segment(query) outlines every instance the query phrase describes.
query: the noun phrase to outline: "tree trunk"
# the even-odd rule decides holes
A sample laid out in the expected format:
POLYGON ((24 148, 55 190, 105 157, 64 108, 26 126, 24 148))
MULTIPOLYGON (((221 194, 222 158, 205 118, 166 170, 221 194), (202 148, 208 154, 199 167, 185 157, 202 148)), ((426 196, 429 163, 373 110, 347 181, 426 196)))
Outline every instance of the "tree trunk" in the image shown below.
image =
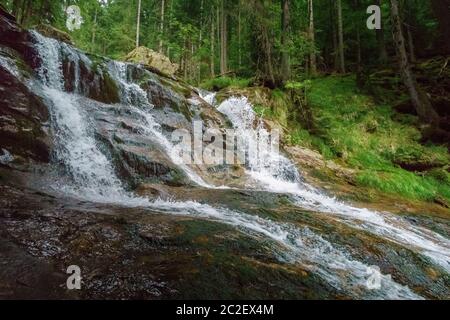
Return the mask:
MULTIPOLYGON (((222 52, 221 51, 222 44, 221 41, 221 20, 220 7, 221 7, 218 3, 216 10, 216 23, 217 21, 216 29, 217 47, 217 48, 219 55, 219 66, 220 68, 221 60, 220 62, 222 52)), ((220 70, 219 71, 220 73, 220 70)))
POLYGON ((402 28, 402 23, 399 12, 398 0, 391 0, 391 13, 394 43, 398 54, 399 64, 401 74, 404 84, 408 90, 410 97, 418 115, 423 121, 429 124, 431 129, 439 129, 439 123, 440 121, 439 116, 433 108, 427 96, 418 85, 416 80, 412 72, 407 53, 405 41, 402 28))
POLYGON ((336 4, 335 0, 330 0, 330 20, 332 23, 332 30, 333 50, 334 66, 334 70, 339 70, 339 54, 338 37, 337 30, 336 32, 337 21, 335 18, 335 14, 337 10, 336 8, 336 4))
POLYGON ((410 0, 405 4, 407 7, 407 14, 406 23, 404 24, 406 29, 408 42, 408 48, 411 62, 414 63, 416 62, 416 53, 414 41, 414 36, 413 31, 414 33, 415 26, 417 26, 416 13, 414 12, 414 8, 416 1, 414 0, 410 0))
POLYGON ((97 20, 98 8, 95 9, 95 10, 93 26, 92 32, 91 45, 91 52, 95 52, 95 46, 96 34, 97 20))
POLYGON ((266 27, 264 27, 263 31, 265 46, 265 50, 267 59, 266 62, 267 66, 267 70, 269 78, 272 83, 273 87, 275 84, 275 78, 273 69, 272 56, 272 45, 269 39, 268 31, 266 27))
POLYGON ((196 64, 194 61, 194 51, 195 53, 194 41, 191 41, 191 45, 190 58, 190 70, 189 77, 192 82, 195 78, 196 72, 196 64))
POLYGON ((311 75, 314 76, 317 74, 317 66, 315 48, 315 34, 314 19, 314 15, 313 0, 308 0, 309 12, 309 39, 311 43, 312 49, 310 53, 310 70, 309 70, 311 75))
POLYGON ((241 15, 241 0, 239 0, 238 9, 238 64, 239 70, 241 69, 242 65, 242 43, 241 38, 242 34, 241 15))
POLYGON ((450 0, 431 0, 432 9, 439 23, 440 36, 439 45, 441 47, 444 54, 450 54, 450 0))
POLYGON ((228 71, 227 60, 227 14, 225 10, 224 1, 226 0, 221 0, 221 60, 220 58, 221 65, 220 63, 221 75, 225 75, 228 71))
POLYGON ((163 54, 163 40, 164 32, 165 14, 165 0, 162 0, 161 4, 161 8, 160 25, 160 30, 159 49, 159 53, 163 54))
POLYGON ((204 0, 201 0, 200 13, 200 20, 199 37, 199 45, 201 46, 203 39, 203 30, 204 22, 203 24, 204 16, 204 0))
POLYGON ((417 62, 416 61, 415 49, 414 44, 412 32, 411 27, 408 23, 405 28, 406 28, 408 41, 408 46, 410 61, 413 63, 417 62))
POLYGON ((27 23, 28 19, 31 15, 32 9, 32 0, 24 0, 21 17, 20 23, 21 25, 25 25, 27 23))
POLYGON ((342 6, 341 0, 337 0, 337 4, 338 24, 338 34, 339 48, 339 52, 340 72, 342 73, 346 73, 345 63, 344 48, 343 27, 342 6))
MULTIPOLYGON (((167 26, 169 26, 165 29, 169 32, 171 32, 170 28, 173 18, 173 6, 174 0, 168 0, 170 5, 169 6, 169 13, 167 26)), ((169 45, 167 45, 166 55, 170 60, 171 58, 171 46, 169 45)))
POLYGON ((22 0, 15 0, 13 1, 12 10, 12 15, 16 17, 17 21, 19 21, 19 17, 20 9, 22 5, 22 0))
MULTIPOLYGON (((204 0, 201 0, 200 11, 200 22, 199 33, 198 44, 197 51, 198 49, 199 51, 203 44, 203 38, 204 18, 204 0)), ((202 64, 202 60, 200 59, 199 59, 196 64, 197 72, 197 83, 201 83, 202 73, 201 75, 202 67, 201 69, 202 64)))
POLYGON ((210 73, 212 78, 216 77, 215 76, 215 30, 214 11, 214 6, 211 11, 211 44, 210 55, 210 73))
POLYGON ((284 82, 290 79, 290 63, 289 50, 290 24, 290 0, 281 0, 282 10, 282 19, 281 42, 281 51, 282 49, 281 58, 282 73, 281 78, 283 82, 284 82))
POLYGON ((138 5, 137 20, 136 37, 136 48, 139 47, 140 43, 139 44, 140 38, 140 25, 141 7, 141 0, 138 0, 138 5))
MULTIPOLYGON (((364 83, 362 65, 362 54, 361 37, 360 28, 358 24, 358 19, 354 19, 352 23, 355 34, 356 40, 355 38, 356 50, 356 79, 357 87, 361 89, 363 88, 364 83)), ((354 12, 361 12, 362 7, 361 6, 361 0, 353 0, 353 6, 352 8, 354 12)))
MULTIPOLYGON (((386 63, 388 60, 388 56, 385 42, 384 29, 383 20, 382 18, 381 25, 381 29, 376 29, 376 36, 379 53, 379 59, 380 63, 386 63)), ((376 0, 376 5, 378 5, 381 9, 381 0, 376 0)))

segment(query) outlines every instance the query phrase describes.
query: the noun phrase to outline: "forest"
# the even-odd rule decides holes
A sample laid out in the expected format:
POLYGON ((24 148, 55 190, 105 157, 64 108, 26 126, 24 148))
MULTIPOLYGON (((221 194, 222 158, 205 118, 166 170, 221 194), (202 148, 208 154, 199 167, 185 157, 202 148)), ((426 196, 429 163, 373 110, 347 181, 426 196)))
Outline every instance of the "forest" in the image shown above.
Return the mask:
MULTIPOLYGON (((163 53, 181 66, 180 72, 186 80, 196 83, 221 75, 232 74, 240 78, 254 78, 258 81, 269 82, 271 86, 278 85, 283 81, 303 79, 321 73, 339 72, 344 73, 383 65, 395 59, 396 54, 392 34, 396 26, 392 19, 392 2, 379 0, 328 0, 245 1, 229 0, 217 1, 193 0, 129 1, 113 0, 109 1, 85 0, 76 1, 22 0, 2 0, 4 4, 22 25, 30 27, 44 22, 67 32, 65 8, 71 5, 80 6, 83 22, 82 27, 71 34, 77 46, 90 52, 117 58, 123 57, 136 46, 142 45, 163 53), (381 9, 381 29, 369 30, 365 24, 370 15, 366 11, 370 5, 378 5, 381 9)), ((449 53, 449 23, 448 0, 413 1, 400 0, 393 3, 400 18, 409 58, 412 63, 417 58, 449 53)))
MULTIPOLYGON (((187 82, 198 85, 222 77, 230 77, 242 84, 262 85, 272 88, 283 87, 289 82, 299 82, 322 74, 341 73, 356 73, 359 86, 363 86, 370 72, 398 62, 403 79, 413 76, 405 73, 417 59, 449 54, 450 20, 447 0, 416 1, 412 0, 386 1, 377 0, 327 1, 323 0, 249 1, 215 0, 107 1, 88 0, 74 1, 60 1, 2 0, 12 14, 18 17, 19 23, 29 27, 44 23, 67 31, 65 8, 71 5, 79 5, 82 26, 70 34, 78 47, 89 52, 118 59, 123 58, 136 47, 144 46, 160 52, 179 65, 179 75, 187 82), (377 5, 381 10, 380 29, 371 30, 365 26, 369 16, 367 9, 370 5, 377 5)), ((436 112, 414 83, 408 83, 408 90, 412 91, 411 96, 418 96, 413 92, 419 90, 418 98, 412 99, 420 118, 436 125, 439 120, 436 112)))
MULTIPOLYGON (((19 244, 34 256, 47 258, 59 272, 73 260, 90 272, 85 284, 89 289, 73 296, 81 299, 126 298, 309 299, 444 299, 449 297, 450 227, 450 0, 0 0, 0 203, 8 204, 0 212, 7 241, 19 244), (235 166, 180 163, 169 133, 181 128, 191 132, 194 120, 221 130, 234 129, 253 145, 253 138, 238 130, 281 130, 281 153, 235 166), (381 290, 366 289, 366 269, 381 278, 381 290), (111 265, 113 281, 88 250, 89 246, 111 265), (83 217, 72 226, 66 216, 83 217), (21 209, 30 221, 23 227, 21 209), (68 229, 78 236, 71 238, 68 229)), ((13 286, 12 297, 35 297, 25 289, 13 286)), ((0 285, 11 280, 16 271, 12 267, 0 276, 0 285)), ((71 292, 55 290, 57 298, 73 297, 71 292)), ((55 275, 43 267, 42 275, 56 281, 55 275)), ((48 297, 47 287, 39 287, 38 297, 48 297)))
MULTIPOLYGON (((313 147, 327 157, 342 158, 352 166, 352 159, 344 159, 348 149, 356 148, 338 140, 349 140, 345 137, 331 137, 330 121, 322 120, 331 110, 314 110, 314 102, 308 104, 305 92, 311 88, 312 99, 316 91, 324 99, 343 87, 334 88, 335 80, 326 76, 354 77, 357 91, 372 96, 378 105, 386 105, 419 117, 420 145, 413 142, 410 150, 404 146, 387 156, 388 151, 375 151, 373 162, 393 162, 423 173, 423 169, 445 168, 438 176, 445 177, 446 152, 437 147, 423 148, 422 144, 431 140, 444 148, 449 142, 449 87, 445 77, 448 63, 450 30, 449 0, 414 1, 322 0, 238 1, 226 0, 216 1, 193 0, 89 1, 3 0, 5 6, 26 28, 46 23, 69 33, 76 46, 88 52, 121 60, 136 47, 145 46, 166 56, 177 65, 177 76, 190 84, 216 90, 232 87, 266 87, 273 91, 271 95, 280 98, 286 110, 278 110, 272 101, 257 103, 261 111, 289 129, 288 138, 313 147), (68 31, 66 8, 71 5, 79 5, 82 22, 79 29, 68 31), (366 24, 372 13, 366 9, 371 5, 380 6, 380 29, 369 29, 366 24), (303 102, 303 107, 289 107, 303 102), (428 77, 424 84, 418 83, 428 77), (434 72, 432 80, 429 72, 434 72)), ((422 195, 418 186, 412 189, 399 187, 403 193, 422 195)), ((386 189, 397 189, 382 185, 382 181, 368 181, 364 183, 386 189)), ((448 197, 448 188, 443 192, 448 197)), ((331 99, 327 103, 337 103, 331 99)))

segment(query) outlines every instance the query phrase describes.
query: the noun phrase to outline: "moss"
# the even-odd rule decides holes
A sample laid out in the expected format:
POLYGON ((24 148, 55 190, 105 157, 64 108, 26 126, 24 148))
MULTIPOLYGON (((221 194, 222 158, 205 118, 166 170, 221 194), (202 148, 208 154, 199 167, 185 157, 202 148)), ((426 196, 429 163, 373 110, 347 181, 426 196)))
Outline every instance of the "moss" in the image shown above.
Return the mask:
POLYGON ((217 78, 211 79, 206 81, 201 84, 200 83, 200 87, 206 90, 213 91, 218 91, 227 88, 231 87, 240 88, 244 88, 249 87, 253 80, 249 79, 236 78, 226 77, 219 77, 217 78))
POLYGON ((104 99, 104 102, 109 103, 115 103, 120 101, 119 90, 119 89, 116 83, 109 75, 109 73, 105 72, 103 74, 103 86, 102 95, 104 99))
POLYGON ((410 166, 417 169, 424 167, 444 167, 449 162, 449 156, 446 148, 434 145, 424 145, 420 144, 421 135, 418 129, 408 123, 396 121, 394 117, 395 113, 390 106, 376 104, 371 97, 357 92, 355 82, 352 77, 328 77, 312 81, 311 89, 308 95, 309 102, 313 111, 316 124, 320 129, 318 133, 305 132, 305 130, 296 130, 291 137, 291 142, 312 147, 328 158, 341 159, 347 166, 361 170, 356 180, 358 185, 373 188, 384 192, 396 194, 409 198, 431 201, 440 196, 449 199, 450 184, 439 181, 432 174, 424 177, 420 174, 401 169, 410 166))
POLYGON ((169 87, 175 92, 180 94, 185 97, 190 97, 192 94, 192 89, 187 85, 185 85, 181 82, 177 82, 165 77, 159 77, 159 79, 164 86, 168 86, 169 87))

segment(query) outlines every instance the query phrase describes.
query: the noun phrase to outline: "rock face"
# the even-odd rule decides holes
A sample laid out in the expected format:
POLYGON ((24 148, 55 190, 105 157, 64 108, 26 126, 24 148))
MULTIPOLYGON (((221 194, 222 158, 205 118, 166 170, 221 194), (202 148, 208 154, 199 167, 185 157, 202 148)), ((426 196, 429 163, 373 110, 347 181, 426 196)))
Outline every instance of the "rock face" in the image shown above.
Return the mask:
POLYGON ((21 29, 21 27, 16 23, 16 19, 0 7, 0 45, 14 50, 19 53, 24 61, 30 66, 35 67, 36 65, 35 56, 36 58, 36 52, 31 45, 31 39, 30 34, 21 29))
POLYGON ((21 80, 32 76, 32 72, 26 62, 32 66, 34 59, 34 52, 30 45, 28 34, 19 28, 15 22, 15 18, 7 14, 0 8, 0 125, 0 160, 1 164, 23 169, 30 164, 38 162, 45 163, 49 161, 51 148, 51 140, 48 129, 49 112, 42 99, 34 94, 21 80))
POLYGON ((2 81, 0 81, 0 99, 1 103, 0 112, 0 147, 10 153, 14 159, 26 163, 31 161, 48 162, 50 155, 50 138, 46 129, 46 124, 49 118, 47 108, 40 98, 31 93, 29 89, 21 83, 12 75, 0 65, 0 73, 2 76, 2 81))
POLYGON ((174 76, 180 66, 171 62, 168 57, 165 56, 148 48, 142 46, 135 49, 126 56, 125 61, 130 62, 141 64, 152 69, 169 76, 174 76))

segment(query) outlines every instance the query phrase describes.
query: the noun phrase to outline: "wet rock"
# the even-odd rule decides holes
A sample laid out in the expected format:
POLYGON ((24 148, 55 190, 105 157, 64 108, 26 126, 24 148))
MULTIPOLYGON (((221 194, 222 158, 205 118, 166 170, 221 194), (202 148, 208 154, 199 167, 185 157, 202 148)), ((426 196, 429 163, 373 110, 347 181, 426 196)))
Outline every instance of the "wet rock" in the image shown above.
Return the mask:
POLYGON ((171 198, 172 198, 171 191, 172 190, 167 188, 167 187, 160 184, 141 184, 135 191, 136 193, 140 195, 144 195, 153 198, 159 198, 167 200, 171 198))
POLYGON ((51 139, 48 134, 48 128, 49 115, 48 110, 41 98, 33 94, 29 89, 7 70, 0 66, 0 101, 2 101, 0 109, 0 148, 7 150, 12 157, 21 157, 27 162, 31 161, 44 162, 48 162, 50 157, 51 143, 51 139))
POLYGON ((105 62, 99 63, 95 62, 90 66, 81 59, 79 61, 79 79, 76 78, 74 69, 76 66, 72 63, 70 59, 65 59, 63 65, 63 69, 66 86, 66 88, 69 92, 74 91, 74 82, 78 81, 80 87, 79 91, 88 97, 94 100, 108 104, 119 103, 120 101, 119 89, 116 83, 105 69, 105 62))
POLYGON ((156 149, 152 150, 148 148, 136 147, 121 145, 119 148, 121 155, 121 157, 126 164, 126 168, 132 171, 130 176, 139 177, 141 181, 149 180, 154 180, 159 182, 163 182, 174 185, 186 184, 189 183, 187 179, 183 178, 183 174, 174 166, 169 158, 156 149))

